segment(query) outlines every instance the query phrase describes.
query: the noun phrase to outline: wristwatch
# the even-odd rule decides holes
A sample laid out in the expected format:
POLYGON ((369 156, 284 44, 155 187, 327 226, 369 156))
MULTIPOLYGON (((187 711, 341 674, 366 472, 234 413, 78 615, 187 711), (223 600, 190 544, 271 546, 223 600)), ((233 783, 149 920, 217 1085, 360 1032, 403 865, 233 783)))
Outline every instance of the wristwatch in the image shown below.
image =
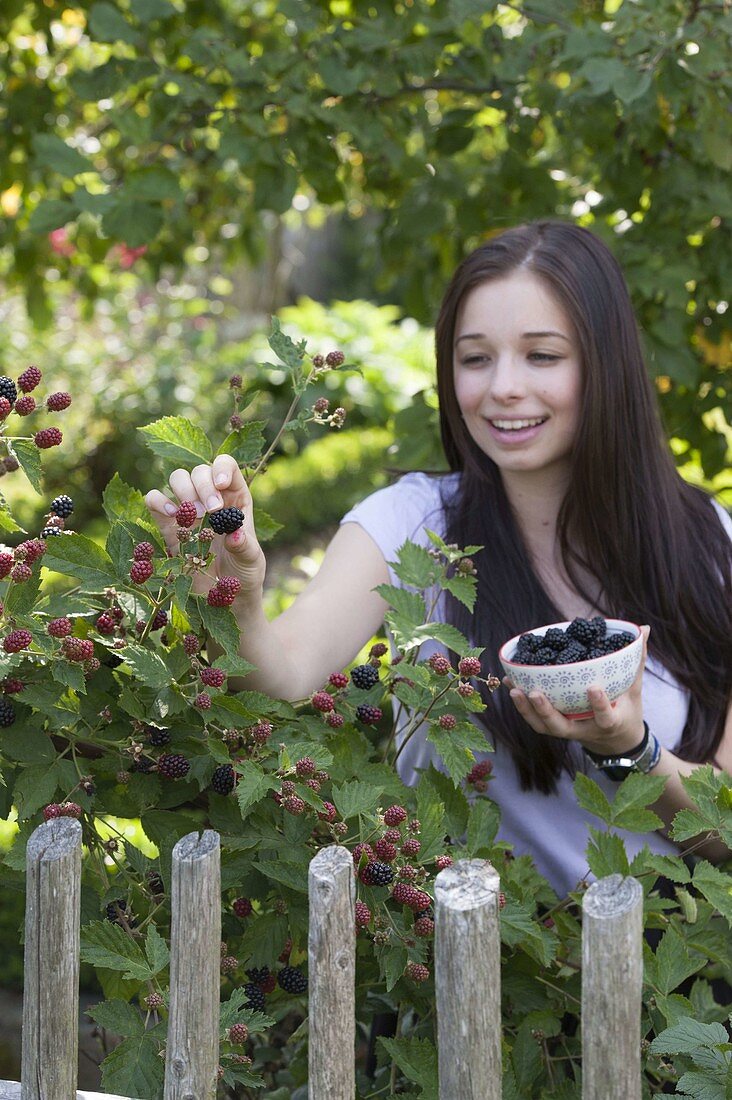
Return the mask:
POLYGON ((623 756, 604 756, 593 752, 583 746, 583 752, 593 766, 597 769, 602 771, 615 781, 621 781, 632 772, 648 773, 657 765, 661 754, 661 747, 656 737, 650 731, 644 720, 644 738, 640 744, 623 756))

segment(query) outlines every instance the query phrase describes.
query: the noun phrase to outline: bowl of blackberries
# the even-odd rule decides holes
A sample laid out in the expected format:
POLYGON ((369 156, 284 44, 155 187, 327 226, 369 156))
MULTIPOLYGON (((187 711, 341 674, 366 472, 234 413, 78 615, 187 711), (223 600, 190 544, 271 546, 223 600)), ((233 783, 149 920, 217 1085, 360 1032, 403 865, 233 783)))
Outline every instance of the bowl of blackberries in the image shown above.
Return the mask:
POLYGON ((538 691, 544 694, 554 707, 570 719, 592 718, 593 711, 587 692, 589 688, 601 687, 612 702, 629 689, 636 677, 642 657, 642 635, 639 625, 616 619, 606 619, 599 616, 589 620, 581 618, 535 628, 510 639, 499 649, 499 658, 506 674, 516 687, 527 693, 538 691))

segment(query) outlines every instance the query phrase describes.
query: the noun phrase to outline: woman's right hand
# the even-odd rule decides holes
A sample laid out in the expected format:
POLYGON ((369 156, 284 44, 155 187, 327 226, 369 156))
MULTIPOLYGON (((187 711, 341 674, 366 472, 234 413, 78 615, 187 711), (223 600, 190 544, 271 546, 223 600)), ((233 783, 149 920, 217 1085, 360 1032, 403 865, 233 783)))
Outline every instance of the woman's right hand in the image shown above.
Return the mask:
POLYGON ((169 483, 173 498, 158 490, 152 490, 146 494, 145 501, 171 555, 177 555, 180 549, 175 514, 180 503, 187 501, 192 502, 200 516, 224 507, 237 507, 245 513, 242 527, 231 534, 215 536, 211 545, 213 559, 207 570, 193 574, 193 591, 199 594, 206 594, 220 576, 233 576, 241 582, 242 594, 261 595, 266 567, 264 555, 257 540, 254 527, 252 498, 242 473, 232 456, 223 454, 216 457, 211 465, 201 464, 191 470, 177 469, 170 475, 169 483))

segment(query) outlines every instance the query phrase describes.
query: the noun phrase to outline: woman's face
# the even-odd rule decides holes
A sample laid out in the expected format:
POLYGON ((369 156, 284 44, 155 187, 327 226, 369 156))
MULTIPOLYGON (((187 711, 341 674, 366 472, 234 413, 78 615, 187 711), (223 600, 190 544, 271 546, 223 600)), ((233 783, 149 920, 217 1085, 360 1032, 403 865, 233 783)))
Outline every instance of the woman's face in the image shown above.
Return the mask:
POLYGON ((485 282, 472 289, 463 299, 457 315, 453 356, 455 393, 468 432, 482 451, 496 463, 503 475, 556 472, 558 476, 566 476, 579 417, 581 394, 581 366, 577 337, 569 317, 545 283, 529 271, 518 270, 507 276, 485 282))

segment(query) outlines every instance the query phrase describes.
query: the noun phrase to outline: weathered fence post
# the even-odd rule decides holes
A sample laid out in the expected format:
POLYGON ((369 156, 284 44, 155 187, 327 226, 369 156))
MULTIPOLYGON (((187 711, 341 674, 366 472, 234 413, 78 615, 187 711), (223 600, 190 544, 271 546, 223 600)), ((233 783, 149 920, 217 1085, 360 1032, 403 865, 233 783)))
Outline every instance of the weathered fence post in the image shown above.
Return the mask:
POLYGON ((345 847, 334 845, 322 850, 311 860, 309 868, 309 1100, 352 1100, 355 1095, 355 887, 353 857, 345 847))
POLYGON ((21 1085, 21 1100, 67 1100, 75 1096, 78 1064, 78 1006, 81 851, 81 828, 78 821, 68 818, 59 818, 38 826, 28 841, 26 859, 27 878, 26 889, 24 984, 21 1085))
POLYGON ((463 860, 440 872, 435 880, 435 968, 438 1036, 439 1094, 442 1100, 500 1100, 502 1093, 500 980, 500 938, 498 908, 499 876, 491 864, 483 860, 463 860))
POLYGON ((641 1100, 640 1020, 643 970, 642 953, 643 931, 643 891, 637 879, 614 874, 591 884, 583 899, 582 964, 582 1100, 641 1100))
POLYGON ((170 982, 171 986, 164 1092, 165 1100, 214 1100, 217 1084, 219 1020, 221 917, 220 878, 220 839, 217 833, 207 829, 202 834, 190 833, 183 837, 173 848, 171 903, 172 912, 170 982))

